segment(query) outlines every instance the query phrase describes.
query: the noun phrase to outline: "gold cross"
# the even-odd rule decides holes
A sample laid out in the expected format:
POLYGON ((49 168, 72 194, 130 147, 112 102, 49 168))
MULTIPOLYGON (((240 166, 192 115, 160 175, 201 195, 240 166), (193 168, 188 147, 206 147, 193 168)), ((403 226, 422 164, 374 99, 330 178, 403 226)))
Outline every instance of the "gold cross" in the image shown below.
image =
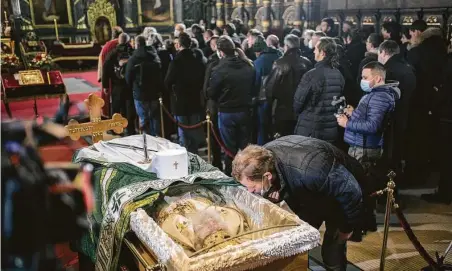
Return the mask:
POLYGON ((104 133, 107 131, 112 130, 116 133, 122 133, 125 127, 127 127, 128 123, 127 119, 123 118, 121 114, 115 113, 112 117, 112 119, 106 120, 101 120, 101 116, 102 108, 105 103, 103 99, 94 94, 90 94, 84 102, 89 110, 90 122, 84 123, 79 124, 77 120, 71 119, 65 127, 67 130, 71 139, 74 140, 78 140, 82 136, 92 135, 93 144, 103 139, 104 133))
POLYGON ((178 164, 178 163, 176 160, 173 164, 176 170, 177 170, 178 164))

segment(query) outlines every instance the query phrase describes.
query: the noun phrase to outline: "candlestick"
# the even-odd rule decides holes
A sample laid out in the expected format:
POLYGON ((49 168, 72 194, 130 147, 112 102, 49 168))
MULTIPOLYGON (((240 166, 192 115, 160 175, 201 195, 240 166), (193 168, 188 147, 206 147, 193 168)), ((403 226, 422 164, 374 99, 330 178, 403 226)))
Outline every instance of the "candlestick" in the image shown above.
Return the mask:
POLYGON ((58 29, 57 25, 57 21, 58 20, 54 19, 54 26, 55 28, 56 40, 60 41, 59 40, 58 29))
POLYGON ((4 13, 5 17, 5 21, 8 21, 7 13, 5 9, 4 13))

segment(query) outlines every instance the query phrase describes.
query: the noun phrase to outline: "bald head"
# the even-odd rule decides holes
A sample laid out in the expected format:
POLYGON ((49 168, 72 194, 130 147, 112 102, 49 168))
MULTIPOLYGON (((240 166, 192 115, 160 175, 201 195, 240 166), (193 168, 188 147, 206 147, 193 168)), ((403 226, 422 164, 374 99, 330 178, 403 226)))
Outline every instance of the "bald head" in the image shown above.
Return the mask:
POLYGON ((130 36, 126 33, 121 33, 118 38, 119 45, 120 44, 125 44, 129 42, 130 38, 130 36))
POLYGON ((268 47, 277 48, 279 47, 279 38, 275 35, 269 35, 266 40, 266 43, 268 47))

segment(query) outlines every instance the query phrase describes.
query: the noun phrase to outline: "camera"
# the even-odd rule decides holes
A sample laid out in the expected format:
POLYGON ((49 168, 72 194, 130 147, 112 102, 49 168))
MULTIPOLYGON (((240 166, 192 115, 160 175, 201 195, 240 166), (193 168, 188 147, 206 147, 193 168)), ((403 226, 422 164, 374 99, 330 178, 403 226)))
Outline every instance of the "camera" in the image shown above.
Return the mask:
POLYGON ((337 117, 340 115, 345 114, 345 110, 347 107, 347 105, 346 100, 344 96, 339 97, 335 96, 334 95, 332 103, 330 104, 337 107, 337 111, 334 115, 337 117))

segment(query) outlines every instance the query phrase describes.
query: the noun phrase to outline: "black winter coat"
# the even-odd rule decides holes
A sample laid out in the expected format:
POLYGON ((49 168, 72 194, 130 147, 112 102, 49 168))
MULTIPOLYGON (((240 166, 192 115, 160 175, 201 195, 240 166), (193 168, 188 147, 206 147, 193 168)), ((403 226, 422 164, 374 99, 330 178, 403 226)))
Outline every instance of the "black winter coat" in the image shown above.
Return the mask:
POLYGON ((315 68, 305 74, 298 85, 293 103, 294 112, 298 115, 298 119, 294 134, 321 139, 330 142, 335 142, 338 138, 338 127, 337 120, 334 114, 337 112, 337 108, 331 104, 334 96, 340 97, 343 92, 345 81, 339 70, 333 68, 324 61, 316 63, 315 68))
POLYGON ((421 43, 410 50, 407 55, 408 62, 414 67, 417 80, 418 91, 415 95, 414 102, 417 108, 422 111, 423 115, 426 116, 429 111, 435 116, 438 112, 439 93, 438 91, 439 87, 442 83, 443 77, 443 70, 446 65, 447 59, 447 49, 443 38, 441 29, 430 28, 421 33, 421 43))
POLYGON ((306 58, 302 56, 300 50, 296 49, 289 49, 284 55, 284 56, 274 62, 272 70, 266 81, 265 90, 266 88, 267 101, 271 101, 276 104, 274 116, 275 121, 282 120, 295 120, 296 116, 293 111, 293 101, 296 89, 303 75, 312 68, 311 62, 306 58))
MULTIPOLYGON (((115 67, 119 67, 119 59, 125 59, 130 58, 133 52, 132 47, 128 44, 118 44, 118 46, 114 49, 107 55, 104 63, 102 67, 102 87, 107 90, 110 86, 111 81, 111 87, 120 89, 121 94, 123 94, 121 97, 128 99, 132 98, 132 90, 127 88, 125 78, 119 78, 115 72, 115 67)), ((126 67, 124 65, 124 70, 126 67)))
POLYGON ((184 49, 177 54, 172 62, 170 63, 165 80, 165 85, 168 91, 170 91, 171 95, 172 112, 177 116, 187 116, 201 113, 203 109, 202 102, 202 92, 205 69, 202 59, 191 50, 189 49, 184 49))
POLYGON ((395 141, 393 145, 395 146, 396 150, 394 150, 396 158, 399 159, 399 156, 404 154, 403 146, 407 136, 411 136, 407 132, 410 111, 417 109, 413 108, 413 96, 416 90, 416 77, 412 66, 404 59, 402 55, 398 54, 393 56, 385 63, 386 75, 386 82, 396 81, 400 82, 398 86, 401 92, 401 97, 396 103, 394 118, 394 133, 395 141))
POLYGON ((146 47, 141 47, 135 50, 132 56, 127 63, 125 75, 126 83, 133 91, 133 98, 137 100, 148 101, 157 100, 164 89, 161 72, 161 64, 157 52, 153 46, 144 46, 146 47))
POLYGON ((294 135, 279 138, 263 146, 273 152, 276 162, 275 164, 281 187, 280 194, 280 199, 285 200, 291 209, 303 220, 316 227, 325 219, 335 219, 341 232, 350 232, 358 225, 361 218, 362 198, 363 193, 368 193, 363 170, 360 164, 354 159, 327 142, 313 138, 294 135))
POLYGON ((209 86, 207 90, 207 95, 209 99, 217 103, 219 112, 233 113, 234 112, 247 112, 250 108, 253 95, 255 76, 255 71, 251 64, 235 56, 228 56, 221 59, 216 67, 213 68, 210 78, 209 86))

